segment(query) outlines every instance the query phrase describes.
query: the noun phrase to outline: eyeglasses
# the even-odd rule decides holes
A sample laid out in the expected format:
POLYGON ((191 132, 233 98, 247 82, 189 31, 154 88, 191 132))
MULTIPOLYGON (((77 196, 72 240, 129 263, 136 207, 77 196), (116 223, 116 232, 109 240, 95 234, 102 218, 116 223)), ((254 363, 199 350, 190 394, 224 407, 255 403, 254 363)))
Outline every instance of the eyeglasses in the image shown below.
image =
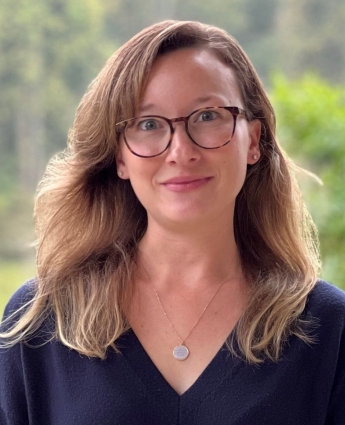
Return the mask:
POLYGON ((166 151, 170 146, 173 136, 175 130, 173 124, 180 121, 185 122, 185 131, 193 143, 204 149, 217 149, 228 144, 231 140, 236 128, 236 120, 239 115, 246 117, 246 112, 242 109, 238 107, 228 106, 221 106, 217 107, 206 107, 193 111, 189 116, 170 119, 162 116, 151 115, 136 117, 116 123, 116 131, 124 136, 124 140, 128 148, 134 155, 145 158, 155 157, 166 151))

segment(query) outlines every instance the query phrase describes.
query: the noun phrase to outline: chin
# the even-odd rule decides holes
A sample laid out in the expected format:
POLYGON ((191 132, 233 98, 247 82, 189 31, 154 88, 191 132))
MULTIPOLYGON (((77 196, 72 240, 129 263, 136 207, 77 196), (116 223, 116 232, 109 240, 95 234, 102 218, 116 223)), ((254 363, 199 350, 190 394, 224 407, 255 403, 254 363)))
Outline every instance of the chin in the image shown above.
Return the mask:
POLYGON ((205 211, 206 210, 200 211, 194 211, 190 208, 188 209, 184 209, 176 211, 165 212, 165 215, 161 217, 160 222, 164 225, 168 227, 179 227, 181 228, 186 227, 188 231, 189 228, 196 226, 200 226, 200 228, 210 223, 210 220, 212 220, 210 213, 205 211))

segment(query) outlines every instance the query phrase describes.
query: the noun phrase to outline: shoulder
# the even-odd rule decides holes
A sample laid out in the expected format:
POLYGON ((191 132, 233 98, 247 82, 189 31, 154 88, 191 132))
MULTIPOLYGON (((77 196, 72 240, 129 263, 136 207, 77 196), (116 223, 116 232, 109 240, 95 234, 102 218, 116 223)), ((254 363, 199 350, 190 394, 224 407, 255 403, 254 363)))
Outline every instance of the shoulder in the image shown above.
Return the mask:
POLYGON ((36 292, 37 284, 36 279, 31 279, 22 285, 12 296, 6 306, 3 315, 3 319, 5 319, 13 314, 13 313, 18 312, 29 302, 32 300, 36 292))
POLYGON ((327 321, 333 321, 336 319, 340 323, 345 324, 345 292, 333 285, 322 280, 319 280, 309 295, 306 307, 307 313, 327 321))
POLYGON ((344 424, 345 412, 344 397, 345 387, 345 292, 338 288, 324 281, 318 281, 315 287, 310 293, 306 309, 318 323, 316 338, 316 345, 309 351, 308 360, 303 364, 314 365, 314 375, 316 370, 321 384, 320 391, 324 392, 329 388, 326 398, 328 401, 326 424, 344 424), (318 356, 319 360, 316 364, 312 361, 314 353, 319 352, 318 356))
MULTIPOLYGON (((28 423, 27 388, 28 373, 35 373, 37 380, 37 369, 31 371, 30 367, 31 363, 27 359, 23 363, 23 344, 18 343, 12 345, 8 344, 7 336, 4 340, 1 334, 0 344, 0 423, 13 424, 24 424, 28 423), (24 370, 24 363, 30 366, 24 370)), ((12 296, 5 308, 2 322, 0 326, 0 332, 6 332, 22 315, 28 302, 33 299, 36 291, 36 282, 33 278, 20 287, 12 296)))
POLYGON ((328 352, 331 356, 338 356, 338 359, 345 355, 345 293, 340 289, 324 281, 319 280, 309 295, 304 314, 304 318, 313 325, 311 329, 318 346, 321 347, 324 355, 328 352))

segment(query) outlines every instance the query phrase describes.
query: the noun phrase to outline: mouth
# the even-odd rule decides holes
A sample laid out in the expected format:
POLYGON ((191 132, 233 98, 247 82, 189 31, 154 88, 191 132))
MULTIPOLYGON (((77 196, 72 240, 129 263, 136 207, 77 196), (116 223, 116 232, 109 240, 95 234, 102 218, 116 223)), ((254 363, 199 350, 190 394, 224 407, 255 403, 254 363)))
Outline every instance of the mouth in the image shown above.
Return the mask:
POLYGON ((185 176, 180 176, 182 177, 177 177, 169 179, 160 184, 170 191, 177 192, 182 192, 191 190, 196 189, 205 185, 213 178, 211 177, 205 177, 185 176))

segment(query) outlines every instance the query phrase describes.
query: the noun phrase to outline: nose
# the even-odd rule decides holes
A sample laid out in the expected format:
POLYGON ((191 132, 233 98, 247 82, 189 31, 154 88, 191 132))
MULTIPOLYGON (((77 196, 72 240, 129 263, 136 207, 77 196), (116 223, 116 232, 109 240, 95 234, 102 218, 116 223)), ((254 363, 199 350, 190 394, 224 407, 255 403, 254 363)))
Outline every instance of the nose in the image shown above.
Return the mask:
POLYGON ((173 124, 173 129, 171 142, 168 150, 168 154, 166 158, 167 162, 182 164, 186 164, 191 162, 195 162, 199 160, 201 155, 200 149, 190 138, 187 132, 187 123, 182 120, 176 120, 173 124))

